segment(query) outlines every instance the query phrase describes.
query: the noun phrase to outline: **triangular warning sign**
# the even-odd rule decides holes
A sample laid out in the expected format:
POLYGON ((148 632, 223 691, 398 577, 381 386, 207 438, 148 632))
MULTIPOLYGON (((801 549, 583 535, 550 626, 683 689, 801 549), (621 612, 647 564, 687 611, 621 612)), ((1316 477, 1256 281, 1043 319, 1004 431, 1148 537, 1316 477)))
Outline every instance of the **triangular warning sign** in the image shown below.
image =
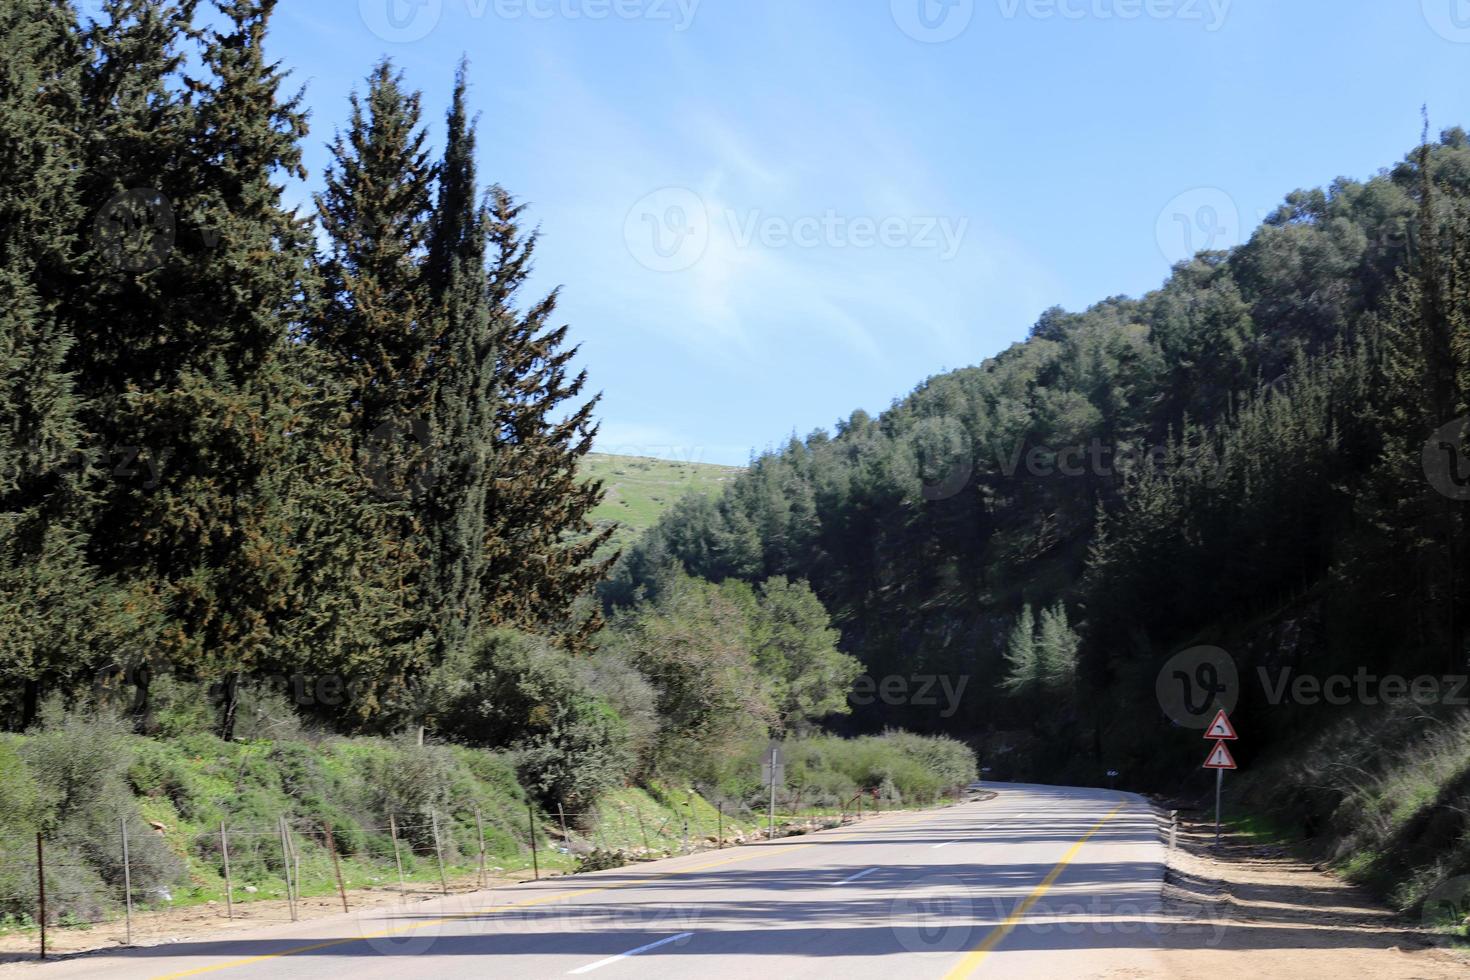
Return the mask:
POLYGON ((1237 766, 1225 742, 1221 741, 1216 744, 1203 764, 1203 768, 1218 769, 1226 769, 1235 770, 1237 766))
POLYGON ((1237 740, 1238 737, 1224 709, 1220 709, 1214 719, 1206 730, 1203 737, 1207 739, 1226 740, 1237 740))

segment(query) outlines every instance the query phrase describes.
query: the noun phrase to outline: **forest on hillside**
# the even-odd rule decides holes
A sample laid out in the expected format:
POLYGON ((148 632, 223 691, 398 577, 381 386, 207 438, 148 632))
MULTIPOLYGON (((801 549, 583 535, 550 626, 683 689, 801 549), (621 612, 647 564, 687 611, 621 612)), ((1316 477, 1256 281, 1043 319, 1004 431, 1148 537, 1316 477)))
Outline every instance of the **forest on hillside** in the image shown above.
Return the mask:
MULTIPOLYGON (((601 591, 611 609, 659 594, 683 572, 717 582, 784 576, 809 580, 842 634, 841 648, 859 660, 873 680, 843 728, 871 732, 892 724, 967 738, 997 775, 1098 785, 1114 769, 1132 787, 1201 788, 1199 731, 1221 703, 1248 733, 1237 755, 1262 767, 1329 732, 1341 755, 1271 769, 1273 785, 1262 795, 1298 827, 1322 829, 1346 803, 1395 769, 1407 747, 1463 738, 1466 699, 1470 467, 1465 447, 1470 384, 1470 137, 1456 127, 1371 178, 1290 193, 1243 246, 1179 263, 1162 287, 1139 298, 1110 297, 1079 313, 1048 309, 1023 341, 979 365, 930 378, 876 418, 859 410, 837 425, 762 455, 717 499, 684 499, 625 556, 601 591), (1336 698, 1285 694, 1293 676, 1366 678, 1336 698), (1169 709, 1176 665, 1196 702, 1192 719, 1169 709), (920 681, 965 692, 949 702, 915 696, 920 681), (1381 697, 1376 684, 1391 675, 1406 685, 1381 697), (890 678, 893 697, 872 696, 890 678)), ((1446 805, 1428 850, 1452 840, 1465 867, 1464 813, 1449 813, 1470 789, 1463 749, 1454 749, 1422 795, 1446 805)))

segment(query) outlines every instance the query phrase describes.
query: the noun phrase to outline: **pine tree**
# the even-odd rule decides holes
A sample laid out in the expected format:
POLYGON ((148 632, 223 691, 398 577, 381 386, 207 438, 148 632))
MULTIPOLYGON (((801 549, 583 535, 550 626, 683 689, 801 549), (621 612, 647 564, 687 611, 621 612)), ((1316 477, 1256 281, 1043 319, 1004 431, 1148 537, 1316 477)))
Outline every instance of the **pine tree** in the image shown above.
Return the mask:
POLYGON ((1036 640, 1035 618, 1030 605, 1026 603, 1022 609, 1008 637, 1005 658, 1007 673, 1000 685, 1008 692, 1017 695, 1037 694, 1042 688, 1042 666, 1036 640))
POLYGON ((426 446, 432 397, 429 362, 439 321, 432 315, 424 266, 434 170, 424 146, 419 94, 404 90, 401 76, 384 60, 370 74, 365 100, 352 94, 349 128, 332 143, 332 160, 316 205, 329 247, 318 268, 323 298, 306 335, 315 354, 302 361, 319 372, 312 389, 328 393, 310 430, 343 433, 344 440, 327 440, 322 452, 302 463, 312 470, 333 459, 317 478, 303 481, 293 496, 306 507, 297 527, 300 553, 318 560, 304 562, 316 587, 303 593, 318 597, 300 621, 304 652, 322 668, 360 678, 354 712, 358 720, 376 715, 389 726, 396 720, 383 706, 405 702, 404 684, 426 665, 423 637, 432 628, 437 609, 418 601, 426 566, 427 543, 422 518, 432 472, 426 446))
POLYGON ((467 115, 465 65, 457 73, 435 208, 431 219, 427 256, 427 275, 431 307, 438 320, 429 366, 434 395, 430 427, 433 479, 424 510, 428 568, 422 600, 436 619, 435 661, 463 648, 479 626, 481 607, 480 597, 484 571, 486 506, 496 422, 495 381, 496 356, 485 248, 490 220, 478 198, 474 153, 476 132, 467 115))
POLYGON ((597 430, 592 414, 601 396, 594 396, 567 410, 567 403, 581 396, 587 381, 586 371, 568 376, 577 348, 564 348, 568 327, 549 327, 558 299, 555 291, 522 313, 515 308, 516 295, 530 273, 537 236, 523 236, 518 225, 523 209, 498 185, 490 192, 490 275, 488 301, 497 329, 496 395, 497 417, 494 448, 494 477, 486 497, 486 546, 482 596, 486 623, 511 625, 559 636, 568 647, 579 649, 602 622, 595 608, 579 619, 574 611, 617 556, 593 560, 614 529, 593 530, 590 513, 604 497, 601 483, 579 478, 580 461, 591 450, 597 430))
POLYGON ((94 660, 95 619, 100 615, 96 577, 84 556, 84 523, 93 479, 74 378, 66 363, 74 340, 64 301, 82 215, 76 183, 85 118, 80 110, 78 30, 70 6, 25 0, 0 8, 0 32, 6 39, 7 56, 0 63, 0 166, 7 177, 0 189, 0 416, 0 636, 0 718, 19 729, 33 721, 42 687, 71 678, 94 660))
MULTIPOLYGON (((1466 369, 1464 340, 1470 316, 1464 285, 1468 269, 1462 242, 1467 225, 1463 216, 1440 206, 1435 179, 1436 154, 1426 135, 1416 155, 1418 193, 1417 248, 1411 268, 1403 273, 1385 305, 1384 313, 1369 323, 1381 345, 1385 382, 1377 399, 1382 451, 1357 507, 1369 531, 1355 567, 1339 568, 1339 575, 1357 586, 1388 593, 1422 662, 1433 664, 1436 653, 1446 670, 1459 670, 1464 663, 1466 624, 1462 609, 1466 580, 1461 566, 1468 543, 1462 506, 1433 489, 1425 470, 1425 441, 1466 411, 1467 393, 1457 382, 1466 369), (1361 578, 1371 568, 1372 586, 1361 578)), ((1467 447, 1441 447, 1452 466, 1467 447)))
POLYGON ((83 311, 92 336, 79 345, 85 389, 92 398, 90 418, 106 445, 137 446, 154 468, 155 482, 108 480, 93 550, 105 568, 155 597, 167 618, 158 653, 175 666, 221 683, 221 733, 232 734, 237 680, 279 653, 273 640, 280 619, 289 612, 293 566, 286 468, 303 393, 285 358, 289 331, 302 321, 301 299, 308 271, 309 235, 304 224, 281 206, 280 173, 302 176, 297 143, 306 130, 298 96, 281 99, 282 73, 261 50, 274 0, 220 0, 218 28, 198 33, 189 22, 194 6, 112 0, 107 23, 95 25, 89 39, 96 56, 84 90, 99 127, 90 166, 99 209, 118 186, 151 188, 141 199, 152 223, 141 256, 94 244, 83 311), (201 77, 180 78, 183 62, 174 45, 178 37, 199 38, 201 77))
POLYGON ((332 160, 325 175, 326 190, 315 198, 322 228, 330 243, 320 269, 326 303, 310 332, 311 342, 331 354, 334 370, 346 386, 351 403, 354 429, 359 440, 368 440, 386 424, 409 432, 429 408, 428 361, 434 342, 424 267, 434 170, 425 147, 419 93, 405 91, 401 76, 385 59, 371 73, 365 100, 352 93, 348 133, 337 135, 331 147, 332 160))
POLYGON ((1060 601, 1041 612, 1035 644, 1038 674, 1043 688, 1048 694, 1061 698, 1069 697, 1076 679, 1079 636, 1069 625, 1065 604, 1060 601))

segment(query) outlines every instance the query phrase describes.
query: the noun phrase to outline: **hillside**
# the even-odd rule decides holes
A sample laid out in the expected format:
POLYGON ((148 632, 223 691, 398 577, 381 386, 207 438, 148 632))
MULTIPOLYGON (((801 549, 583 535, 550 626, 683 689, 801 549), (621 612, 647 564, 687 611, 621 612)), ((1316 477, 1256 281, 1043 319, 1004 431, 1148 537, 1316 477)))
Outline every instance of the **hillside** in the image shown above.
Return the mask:
POLYGON ((666 460, 649 457, 590 453, 584 458, 580 473, 583 478, 603 480, 607 495, 589 516, 597 527, 618 526, 609 543, 609 551, 625 548, 652 526, 665 511, 684 495, 694 493, 709 496, 717 495, 743 469, 724 465, 666 460))
POLYGON ((1313 836, 1359 878, 1410 906, 1442 875, 1470 872, 1469 765, 1454 683, 1467 669, 1467 524, 1463 441, 1470 386, 1470 140, 1456 128, 1374 176, 1291 193, 1244 245, 1177 264, 1163 286, 1138 298, 1113 296, 1082 312, 1045 311, 1026 340, 975 366, 930 378, 876 419, 859 410, 836 428, 759 457, 712 503, 674 507, 618 566, 603 595, 613 608, 662 589, 673 561, 708 580, 807 579, 831 615, 842 647, 884 685, 854 693, 852 731, 897 726, 967 738, 998 778, 1103 784, 1116 769, 1122 786, 1205 797, 1214 783, 1199 768, 1202 730, 1220 705, 1250 734, 1237 750, 1257 808, 1277 815, 1288 833, 1313 836), (1384 687, 1331 685, 1362 673, 1384 687), (1406 677, 1429 681, 1406 704, 1406 677))

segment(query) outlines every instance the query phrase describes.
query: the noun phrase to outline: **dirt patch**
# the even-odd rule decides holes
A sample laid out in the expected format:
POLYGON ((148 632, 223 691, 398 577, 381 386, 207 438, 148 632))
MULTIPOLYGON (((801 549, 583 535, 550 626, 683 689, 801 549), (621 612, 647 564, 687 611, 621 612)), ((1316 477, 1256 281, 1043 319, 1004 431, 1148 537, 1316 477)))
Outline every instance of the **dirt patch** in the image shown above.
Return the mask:
POLYGON ((1166 913, 1198 917, 1201 909, 1215 926, 1201 945, 1160 951, 1169 975, 1184 980, 1217 980, 1221 977, 1329 977, 1349 972, 1357 979, 1418 978, 1422 980, 1462 980, 1470 975, 1470 955, 1379 904, 1365 892, 1291 854, 1285 847, 1264 846, 1227 834, 1215 849, 1213 825, 1181 813, 1175 848, 1170 854, 1164 890, 1166 913))
MULTIPOLYGON (((287 901, 270 899, 235 903, 231 919, 223 902, 157 911, 134 911, 132 929, 133 945, 155 945, 233 929, 253 928, 291 921, 287 901)), ((88 927, 47 928, 47 958, 123 946, 126 940, 125 922, 121 919, 88 927)), ((415 890, 401 894, 396 886, 348 890, 348 907, 354 911, 442 897, 442 891, 426 891, 423 885, 411 885, 415 890)), ((38 932, 29 930, 0 935, 0 964, 36 960, 39 942, 38 932)), ((343 914, 340 896, 307 897, 297 902, 297 915, 301 921, 343 914)), ((479 890, 475 875, 449 880, 449 893, 467 894, 479 890)), ((533 876, 529 870, 487 879, 486 889, 525 881, 533 876)))

